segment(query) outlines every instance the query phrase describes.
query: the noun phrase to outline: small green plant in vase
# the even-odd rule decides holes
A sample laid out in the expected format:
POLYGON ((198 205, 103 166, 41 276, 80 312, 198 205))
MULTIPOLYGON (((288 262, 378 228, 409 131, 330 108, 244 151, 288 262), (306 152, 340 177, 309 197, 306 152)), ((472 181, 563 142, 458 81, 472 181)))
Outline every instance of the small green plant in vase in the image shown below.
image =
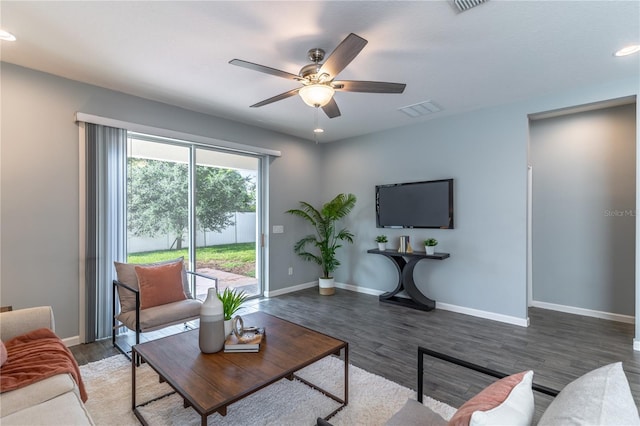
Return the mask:
POLYGON ((378 235, 375 239, 375 240, 378 244, 378 249, 382 251, 386 249, 386 244, 388 241, 386 235, 378 235))
POLYGON ((222 293, 218 293, 218 297, 222 303, 223 307, 223 311, 225 328, 225 334, 227 335, 231 333, 231 321, 235 313, 239 310, 241 306, 247 299, 249 297, 244 290, 232 289, 227 287, 222 293))
POLYGON ((424 241, 426 254, 429 255, 433 255, 435 252, 435 246, 437 246, 438 242, 435 238, 429 238, 424 241))

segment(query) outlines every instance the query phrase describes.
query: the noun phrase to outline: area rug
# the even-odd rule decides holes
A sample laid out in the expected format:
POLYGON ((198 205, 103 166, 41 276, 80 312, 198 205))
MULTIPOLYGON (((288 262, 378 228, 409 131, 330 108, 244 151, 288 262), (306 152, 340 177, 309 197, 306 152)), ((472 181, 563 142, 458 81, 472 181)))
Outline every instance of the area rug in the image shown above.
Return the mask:
MULTIPOLYGON (((290 381, 283 379, 228 407, 227 415, 223 417, 216 413, 208 417, 208 425, 275 425, 282 426, 315 425, 317 416, 323 417, 339 406, 336 402, 297 380, 290 381)), ((81 371, 89 396, 86 406, 97 425, 139 425, 138 421, 131 411, 131 364, 124 356, 118 355, 100 361, 81 366, 81 371)), ((368 425, 382 425, 411 398, 415 399, 417 393, 407 388, 354 366, 349 366, 349 404, 330 420, 334 426, 368 425)), ((141 408, 143 415, 150 425, 200 425, 200 418, 192 408, 183 408, 182 399, 174 394, 151 403, 141 408)), ((339 396, 343 395, 344 362, 335 357, 328 357, 298 372, 299 376, 339 396)), ((166 383, 159 383, 157 374, 147 365, 141 365, 136 374, 138 403, 152 399, 171 390, 166 383)), ((446 419, 452 416, 456 409, 426 396, 423 402, 446 419)))

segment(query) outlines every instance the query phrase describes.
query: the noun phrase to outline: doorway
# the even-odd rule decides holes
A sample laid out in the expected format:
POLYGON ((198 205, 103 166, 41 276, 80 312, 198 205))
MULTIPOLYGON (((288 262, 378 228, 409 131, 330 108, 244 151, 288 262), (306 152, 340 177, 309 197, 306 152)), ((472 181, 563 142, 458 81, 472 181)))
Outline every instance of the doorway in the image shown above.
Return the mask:
POLYGON ((636 118, 635 99, 616 105, 594 105, 580 110, 530 117, 529 230, 528 283, 530 306, 632 323, 635 311, 635 292, 636 118))

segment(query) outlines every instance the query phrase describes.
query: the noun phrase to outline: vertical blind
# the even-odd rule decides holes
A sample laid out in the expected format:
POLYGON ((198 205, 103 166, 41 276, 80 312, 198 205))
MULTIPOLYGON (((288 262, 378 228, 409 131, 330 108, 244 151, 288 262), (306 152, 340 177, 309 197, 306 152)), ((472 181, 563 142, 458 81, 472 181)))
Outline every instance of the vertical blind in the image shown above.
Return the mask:
POLYGON ((125 261, 126 255, 126 164, 127 130, 94 124, 86 123, 86 143, 87 211, 85 283, 86 293, 86 341, 90 342, 111 336, 112 298, 112 282, 115 277, 114 261, 125 261))

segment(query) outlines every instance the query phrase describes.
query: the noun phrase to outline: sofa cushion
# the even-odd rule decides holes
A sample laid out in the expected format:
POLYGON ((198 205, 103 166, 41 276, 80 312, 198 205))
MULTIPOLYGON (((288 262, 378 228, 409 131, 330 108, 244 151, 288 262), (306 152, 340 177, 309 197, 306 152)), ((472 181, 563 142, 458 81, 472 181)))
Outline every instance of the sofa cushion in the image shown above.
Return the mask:
MULTIPOLYGON (((188 299, 146 309, 140 311, 140 330, 146 332, 199 318, 202 302, 196 299, 188 299)), ((117 319, 124 324, 131 330, 135 330, 135 310, 118 314, 117 319)))
POLYGON ((182 271, 183 265, 177 262, 171 264, 152 266, 135 266, 140 292, 140 308, 144 309, 186 299, 182 284, 182 271))
POLYGON ((602 367, 585 374, 567 385, 551 403, 544 412, 538 424, 542 426, 564 424, 582 425, 587 424, 610 425, 640 425, 640 418, 626 377, 620 361, 602 367))
POLYGON ((5 346, 3 341, 0 340, 0 366, 2 366, 7 360, 7 351, 6 346, 5 346))
POLYGON ((88 412, 75 392, 67 392, 56 397, 13 413, 7 416, 3 416, 1 422, 3 426, 23 425, 38 426, 42 426, 55 424, 76 425, 92 425, 94 424, 88 412))
MULTIPOLYGON (((184 265, 184 257, 178 257, 180 258, 160 262, 145 264, 141 264, 114 262, 114 264, 117 276, 117 280, 137 290, 139 289, 135 266, 153 266, 169 264, 179 262, 184 265)), ((135 311, 135 294, 123 288, 119 287, 118 290, 118 294, 121 312, 135 311)), ((188 299, 193 299, 188 280, 186 271, 183 265, 182 273, 182 280, 184 292, 188 299)))
POLYGON ((62 341, 54 332, 47 328, 41 328, 16 337, 6 342, 8 357, 7 361, 0 370, 0 387, 3 393, 17 389, 59 374, 70 373, 78 385, 82 399, 86 400, 87 396, 78 365, 72 354, 62 341))
POLYGON ((412 399, 408 399, 404 406, 389 419, 385 424, 387 426, 401 426, 414 425, 437 426, 446 426, 448 422, 438 414, 418 401, 412 399))
POLYGON ((460 407, 448 424, 457 426, 468 425, 508 425, 512 426, 523 425, 530 425, 534 414, 534 400, 532 388, 533 371, 526 371, 509 376, 494 382, 460 407))
POLYGON ((4 424, 4 417, 13 413, 49 400, 68 392, 78 392, 77 386, 70 374, 59 374, 21 388, 1 394, 0 414, 3 418, 2 424, 4 424))

